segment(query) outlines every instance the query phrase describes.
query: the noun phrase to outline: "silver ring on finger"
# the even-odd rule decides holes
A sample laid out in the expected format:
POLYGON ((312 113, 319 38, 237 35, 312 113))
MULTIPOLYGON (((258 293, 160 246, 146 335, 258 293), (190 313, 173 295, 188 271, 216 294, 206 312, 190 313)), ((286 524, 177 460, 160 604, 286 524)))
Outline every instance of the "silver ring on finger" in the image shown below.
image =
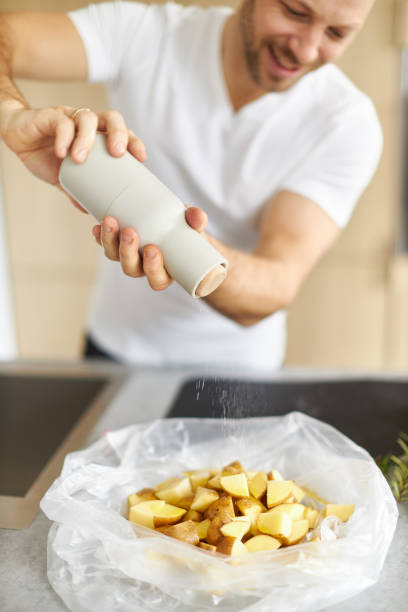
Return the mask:
POLYGON ((91 109, 86 107, 81 107, 74 110, 71 116, 71 119, 75 121, 75 120, 81 112, 86 111, 90 111, 91 113, 91 109))

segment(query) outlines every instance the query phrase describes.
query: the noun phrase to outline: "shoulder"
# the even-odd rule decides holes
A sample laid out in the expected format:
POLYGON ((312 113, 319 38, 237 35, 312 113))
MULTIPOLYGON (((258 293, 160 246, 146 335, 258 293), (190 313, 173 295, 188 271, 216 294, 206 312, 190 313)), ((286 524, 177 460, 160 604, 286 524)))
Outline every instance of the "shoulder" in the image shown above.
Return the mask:
POLYGON ((347 117, 353 116, 358 117, 365 123, 369 123, 378 127, 380 126, 377 113, 374 105, 369 96, 362 91, 336 66, 332 64, 328 64, 310 75, 309 83, 307 83, 309 90, 314 92, 314 100, 323 117, 330 119, 337 124, 347 117))

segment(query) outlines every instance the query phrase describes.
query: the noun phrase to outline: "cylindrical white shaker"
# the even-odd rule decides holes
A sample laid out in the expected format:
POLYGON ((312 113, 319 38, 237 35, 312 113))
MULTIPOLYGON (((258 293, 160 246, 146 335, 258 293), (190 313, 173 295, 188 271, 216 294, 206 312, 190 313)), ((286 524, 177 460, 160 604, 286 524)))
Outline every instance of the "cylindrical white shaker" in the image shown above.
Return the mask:
POLYGON ((63 188, 100 222, 104 216, 109 215, 114 217, 118 220, 120 228, 132 227, 138 232, 141 248, 148 244, 155 244, 160 247, 168 273, 193 297, 208 295, 225 279, 228 262, 218 251, 185 221, 185 205, 141 163, 128 153, 119 158, 112 157, 107 150, 105 136, 97 133, 94 145, 86 161, 79 165, 68 156, 61 165, 59 179, 63 188))

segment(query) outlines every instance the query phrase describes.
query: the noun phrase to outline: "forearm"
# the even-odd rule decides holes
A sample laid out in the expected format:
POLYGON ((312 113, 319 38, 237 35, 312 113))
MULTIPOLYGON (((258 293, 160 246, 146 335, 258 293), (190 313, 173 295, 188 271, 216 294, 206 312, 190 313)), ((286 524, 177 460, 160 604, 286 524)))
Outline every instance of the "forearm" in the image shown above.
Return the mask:
POLYGON ((30 108, 24 97, 15 84, 12 79, 12 67, 13 47, 12 38, 7 23, 7 19, 4 15, 0 15, 0 131, 2 131, 2 127, 6 121, 10 111, 23 108, 30 108))
POLYGON ((256 253, 246 253, 230 248, 214 238, 207 235, 207 239, 228 259, 229 265, 227 277, 217 290, 204 299, 209 305, 222 314, 242 325, 248 326, 281 309, 288 307, 294 296, 296 289, 293 275, 289 274, 285 264, 281 261, 260 255, 256 253))

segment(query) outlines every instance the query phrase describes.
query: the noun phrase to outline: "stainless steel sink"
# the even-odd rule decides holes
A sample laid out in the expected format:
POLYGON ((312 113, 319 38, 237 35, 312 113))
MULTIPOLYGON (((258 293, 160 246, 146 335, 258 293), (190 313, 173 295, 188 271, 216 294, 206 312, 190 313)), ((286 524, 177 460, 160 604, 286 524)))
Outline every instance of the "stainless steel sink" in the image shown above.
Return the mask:
POLYGON ((14 367, 1 365, 0 370, 0 527, 21 528, 28 526, 36 514, 41 497, 60 472, 66 453, 81 447, 124 377, 111 368, 80 364, 69 366, 45 366, 25 367, 21 364, 14 367))
POLYGON ((331 424, 367 450, 374 456, 392 451, 399 451, 396 442, 399 431, 408 431, 408 380, 395 381, 366 379, 310 381, 270 382, 256 382, 227 379, 196 378, 188 381, 183 385, 167 415, 169 417, 200 417, 213 418, 225 416, 229 418, 282 415, 295 410, 300 411, 331 424))

